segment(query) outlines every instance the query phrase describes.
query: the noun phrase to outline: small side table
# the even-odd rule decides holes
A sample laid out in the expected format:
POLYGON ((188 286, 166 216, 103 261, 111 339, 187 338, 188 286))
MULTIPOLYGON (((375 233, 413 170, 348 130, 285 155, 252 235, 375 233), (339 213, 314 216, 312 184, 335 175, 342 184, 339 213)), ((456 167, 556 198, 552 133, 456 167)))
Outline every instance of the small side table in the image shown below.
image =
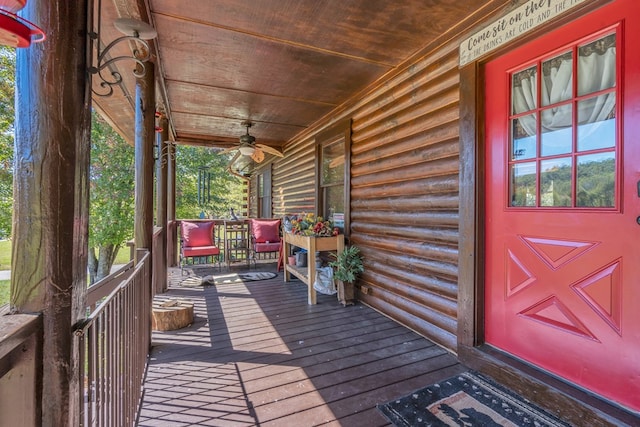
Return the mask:
POLYGON ((224 221, 224 258, 228 270, 232 262, 246 261, 250 265, 251 260, 249 254, 249 243, 248 222, 243 220, 239 220, 235 221, 224 221))

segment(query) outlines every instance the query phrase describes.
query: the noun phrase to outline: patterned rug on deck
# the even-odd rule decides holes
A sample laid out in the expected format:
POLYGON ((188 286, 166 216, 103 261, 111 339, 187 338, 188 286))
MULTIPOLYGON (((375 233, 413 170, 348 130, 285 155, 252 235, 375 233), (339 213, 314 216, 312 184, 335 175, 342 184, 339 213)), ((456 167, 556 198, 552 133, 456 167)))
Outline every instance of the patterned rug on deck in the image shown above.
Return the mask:
POLYGON ((570 425, 542 410, 516 394, 475 373, 467 372, 432 385, 401 398, 378 406, 379 410, 397 427, 439 426, 476 426, 497 427, 510 426, 516 427, 527 426, 536 427, 559 426, 566 427, 570 425))
POLYGON ((201 276, 197 275, 192 275, 184 279, 180 284, 181 287, 192 287, 216 285, 239 283, 271 279, 277 277, 277 274, 272 272, 246 272, 244 273, 232 273, 213 275, 209 275, 201 276))

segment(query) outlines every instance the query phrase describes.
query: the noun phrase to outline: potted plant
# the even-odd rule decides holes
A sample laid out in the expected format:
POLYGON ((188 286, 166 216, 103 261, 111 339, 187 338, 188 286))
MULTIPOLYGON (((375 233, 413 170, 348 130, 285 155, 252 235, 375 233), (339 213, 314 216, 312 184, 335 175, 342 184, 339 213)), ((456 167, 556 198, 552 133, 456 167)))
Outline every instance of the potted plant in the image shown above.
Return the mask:
POLYGON ((354 304, 354 283, 358 275, 364 271, 363 259, 360 252, 359 248, 353 245, 347 247, 339 254, 333 254, 335 260, 328 264, 334 269, 334 278, 336 279, 338 288, 338 299, 344 306, 354 304))

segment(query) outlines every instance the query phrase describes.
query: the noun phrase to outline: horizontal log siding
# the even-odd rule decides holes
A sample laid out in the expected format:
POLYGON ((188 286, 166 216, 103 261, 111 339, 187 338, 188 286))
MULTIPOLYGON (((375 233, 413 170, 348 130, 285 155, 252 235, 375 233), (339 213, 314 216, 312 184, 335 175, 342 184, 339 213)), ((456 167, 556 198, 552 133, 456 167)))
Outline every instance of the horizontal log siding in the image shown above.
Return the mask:
POLYGON ((248 213, 248 218, 257 218, 260 216, 258 210, 258 174, 256 174, 251 177, 249 185, 248 213))
MULTIPOLYGON (((450 350, 456 353, 459 198, 459 84, 457 42, 451 42, 374 89, 351 108, 332 118, 331 123, 352 117, 351 198, 351 242, 359 246, 365 257, 366 270, 359 280, 360 288, 366 290, 357 296, 360 300, 450 350)), ((317 125, 316 129, 286 147, 284 158, 275 161, 273 171, 273 199, 274 217, 297 212, 315 212, 315 135, 332 125, 328 120, 317 125)))
POLYGON ((313 138, 308 138, 284 150, 285 157, 274 164, 272 180, 273 217, 280 217, 287 214, 315 211, 315 147, 313 138))
POLYGON ((358 282, 366 292, 359 292, 359 299, 452 351, 456 351, 457 311, 459 172, 459 83, 457 47, 453 43, 410 68, 380 89, 353 113, 351 173, 351 241, 360 247, 365 257, 366 271, 358 282))

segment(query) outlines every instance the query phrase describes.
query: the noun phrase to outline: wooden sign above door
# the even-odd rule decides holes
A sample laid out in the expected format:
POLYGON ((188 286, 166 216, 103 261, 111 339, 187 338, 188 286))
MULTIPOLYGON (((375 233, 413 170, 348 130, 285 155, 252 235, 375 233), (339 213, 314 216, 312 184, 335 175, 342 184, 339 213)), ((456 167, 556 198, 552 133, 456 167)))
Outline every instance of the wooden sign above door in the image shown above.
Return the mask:
POLYGON ((459 50, 459 66, 461 67, 479 58, 505 44, 516 39, 537 27, 554 19, 586 1, 587 0, 531 0, 477 32, 461 43, 459 50))

